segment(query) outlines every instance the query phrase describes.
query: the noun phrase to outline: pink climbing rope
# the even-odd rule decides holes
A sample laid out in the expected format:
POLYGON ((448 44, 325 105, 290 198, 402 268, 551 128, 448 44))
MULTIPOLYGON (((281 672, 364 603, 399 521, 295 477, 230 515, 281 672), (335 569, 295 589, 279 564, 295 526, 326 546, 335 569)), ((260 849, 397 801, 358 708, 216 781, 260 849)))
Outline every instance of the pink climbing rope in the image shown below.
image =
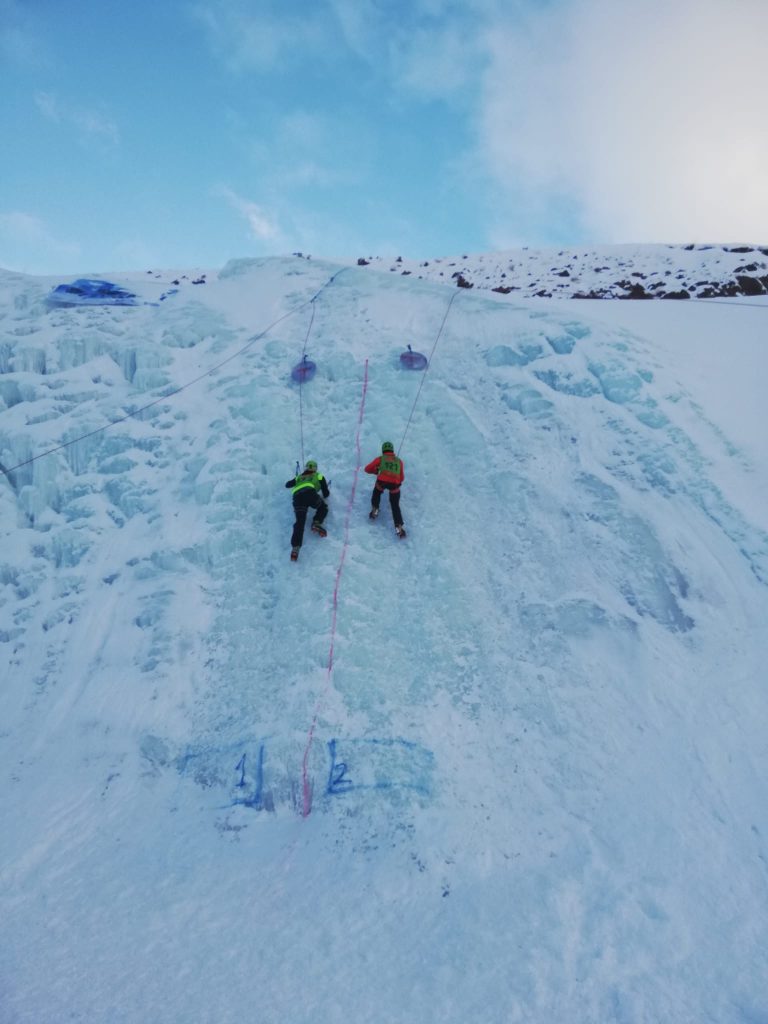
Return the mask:
POLYGON ((349 543, 350 524, 361 463, 361 451, 360 436, 364 413, 368 382, 368 359, 365 360, 364 375, 355 442, 356 462, 352 485, 346 507, 342 549, 336 573, 332 602, 332 611, 329 652, 327 665, 325 686, 316 703, 310 728, 308 732, 302 765, 302 790, 303 794, 302 815, 307 818, 311 810, 312 800, 312 790, 309 777, 308 764, 310 752, 319 715, 330 689, 333 667, 340 584, 349 543))

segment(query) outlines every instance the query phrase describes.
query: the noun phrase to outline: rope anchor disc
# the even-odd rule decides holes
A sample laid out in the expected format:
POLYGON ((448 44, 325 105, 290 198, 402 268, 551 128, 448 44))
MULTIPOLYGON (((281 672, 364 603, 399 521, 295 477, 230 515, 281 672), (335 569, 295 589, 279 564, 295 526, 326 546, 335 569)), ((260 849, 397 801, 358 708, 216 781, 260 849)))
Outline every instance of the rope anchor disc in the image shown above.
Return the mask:
POLYGON ((291 378, 295 381, 301 383, 306 382, 312 379, 316 372, 316 363, 304 356, 301 362, 295 365, 291 372, 291 378))
POLYGON ((413 370, 422 370, 426 369, 428 362, 427 357, 421 353, 413 351, 410 343, 406 352, 401 353, 400 358, 400 364, 402 368, 413 370))

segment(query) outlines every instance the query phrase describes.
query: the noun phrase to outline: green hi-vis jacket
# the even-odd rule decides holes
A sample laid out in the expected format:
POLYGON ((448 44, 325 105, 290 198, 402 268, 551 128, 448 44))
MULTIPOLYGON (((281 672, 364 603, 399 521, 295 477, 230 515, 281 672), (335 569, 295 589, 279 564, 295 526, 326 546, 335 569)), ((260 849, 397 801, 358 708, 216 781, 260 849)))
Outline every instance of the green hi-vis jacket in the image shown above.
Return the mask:
POLYGON ((286 482, 285 487, 290 488, 293 496, 299 491, 307 488, 311 488, 322 493, 323 497, 327 498, 330 492, 325 477, 317 471, 305 472, 286 482))

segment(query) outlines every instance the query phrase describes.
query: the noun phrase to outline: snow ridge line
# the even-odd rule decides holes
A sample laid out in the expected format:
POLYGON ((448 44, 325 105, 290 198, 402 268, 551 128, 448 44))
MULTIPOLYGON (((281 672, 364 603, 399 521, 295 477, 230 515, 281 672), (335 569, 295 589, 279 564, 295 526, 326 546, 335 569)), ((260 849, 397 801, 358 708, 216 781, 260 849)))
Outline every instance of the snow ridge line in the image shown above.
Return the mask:
POLYGON ((312 801, 312 790, 308 770, 308 762, 318 718, 330 689, 334 660, 335 642, 340 584, 349 543, 350 524, 361 464, 361 448, 360 437, 364 414, 368 383, 368 358, 364 365, 364 373, 355 440, 356 460, 352 484, 346 507, 342 549, 336 573, 332 602, 331 632, 325 686, 315 705, 302 762, 302 789, 303 795, 302 816, 306 818, 311 811, 312 801))

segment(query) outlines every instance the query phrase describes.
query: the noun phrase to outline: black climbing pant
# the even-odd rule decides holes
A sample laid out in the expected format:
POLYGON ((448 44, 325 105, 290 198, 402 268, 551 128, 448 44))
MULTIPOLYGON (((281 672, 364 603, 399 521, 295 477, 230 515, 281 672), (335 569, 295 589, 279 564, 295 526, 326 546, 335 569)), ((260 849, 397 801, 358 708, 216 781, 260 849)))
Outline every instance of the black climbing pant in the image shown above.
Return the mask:
POLYGON ((384 489, 389 490, 389 498, 394 524, 397 528, 403 526, 403 518, 400 509, 400 490, 399 485, 386 482, 382 482, 376 481, 371 498, 371 506, 377 509, 380 507, 381 496, 384 489))
POLYGON ((293 496, 293 504, 295 519, 291 540, 291 547, 302 547, 306 519, 309 508, 315 509, 315 514, 313 518, 313 523, 321 525, 328 512, 328 506, 318 492, 311 488, 307 487, 299 490, 293 496))

